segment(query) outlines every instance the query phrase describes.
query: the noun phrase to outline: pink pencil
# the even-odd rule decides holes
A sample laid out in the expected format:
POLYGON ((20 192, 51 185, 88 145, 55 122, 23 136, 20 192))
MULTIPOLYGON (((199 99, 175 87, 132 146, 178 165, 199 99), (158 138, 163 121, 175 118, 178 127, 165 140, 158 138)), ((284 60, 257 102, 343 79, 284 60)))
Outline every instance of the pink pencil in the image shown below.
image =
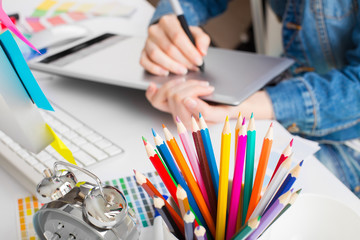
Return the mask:
POLYGON ((243 174, 244 164, 244 160, 246 149, 246 145, 247 137, 245 125, 245 118, 244 116, 241 128, 240 127, 238 138, 235 165, 233 180, 231 195, 229 216, 228 217, 228 222, 226 234, 226 240, 230 239, 235 234, 236 230, 236 225, 239 205, 243 174))
POLYGON ((203 178, 200 171, 199 161, 192 144, 191 143, 189 136, 185 127, 181 121, 179 117, 176 117, 177 127, 178 133, 186 153, 198 184, 198 185, 203 196, 206 204, 209 209, 211 209, 210 204, 203 179, 203 178))
POLYGON ((280 166, 288 157, 292 152, 293 139, 292 139, 289 144, 284 150, 279 159, 274 171, 270 180, 269 183, 269 185, 272 180, 277 171, 280 166))

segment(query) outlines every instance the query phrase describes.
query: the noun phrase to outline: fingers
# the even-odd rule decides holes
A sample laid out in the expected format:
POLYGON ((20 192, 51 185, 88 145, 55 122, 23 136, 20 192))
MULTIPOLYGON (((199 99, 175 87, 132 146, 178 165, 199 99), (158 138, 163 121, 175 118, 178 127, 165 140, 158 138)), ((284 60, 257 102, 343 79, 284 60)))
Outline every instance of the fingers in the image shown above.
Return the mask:
POLYGON ((187 68, 175 61, 167 55, 160 49, 158 45, 155 44, 152 40, 148 39, 146 45, 145 49, 144 49, 147 55, 151 60, 153 62, 154 62, 160 66, 164 69, 168 70, 176 74, 178 74, 183 75, 187 73, 187 68))
POLYGON ((176 74, 181 74, 186 71, 185 69, 196 70, 197 70, 197 66, 196 66, 188 60, 176 46, 172 43, 163 30, 164 29, 161 29, 159 25, 153 25, 149 27, 149 35, 153 36, 155 36, 151 38, 154 43, 159 46, 162 51, 171 58, 177 62, 181 64, 184 70, 178 73, 172 72, 176 74))
POLYGON ((204 32, 201 28, 197 27, 190 26, 190 30, 192 33, 195 40, 195 43, 197 48, 204 57, 207 53, 208 48, 210 44, 210 37, 206 34, 204 32))
POLYGON ((173 44, 177 47, 188 60, 195 65, 198 66, 202 65, 203 61, 202 56, 181 27, 180 23, 175 15, 165 15, 160 19, 159 24, 160 26, 173 44))
POLYGON ((208 124, 209 123, 216 123, 224 121, 225 117, 229 115, 234 107, 225 105, 214 105, 216 106, 211 105, 200 99, 198 98, 188 97, 184 99, 184 106, 186 107, 190 114, 196 115, 200 112, 201 112, 208 124))
POLYGON ((169 75, 169 71, 165 69, 157 64, 156 64, 149 59, 144 49, 141 54, 140 63, 146 70, 155 75, 162 76, 167 76, 169 75))

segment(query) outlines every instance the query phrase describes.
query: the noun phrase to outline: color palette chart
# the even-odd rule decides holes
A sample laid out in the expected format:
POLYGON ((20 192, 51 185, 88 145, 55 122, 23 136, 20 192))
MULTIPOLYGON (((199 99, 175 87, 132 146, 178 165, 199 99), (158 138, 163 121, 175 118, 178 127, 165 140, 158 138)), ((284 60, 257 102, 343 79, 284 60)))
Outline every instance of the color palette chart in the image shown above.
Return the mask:
POLYGON ((28 30, 35 32, 43 30, 50 27, 83 20, 98 16, 126 17, 130 17, 134 13, 136 9, 134 6, 127 5, 115 0, 83 0, 44 0, 34 10, 30 17, 26 18, 26 22, 28 30))
MULTIPOLYGON (((139 220, 141 226, 145 228, 153 224, 154 212, 151 199, 143 189, 136 183, 135 176, 128 176, 103 182, 107 185, 114 186, 124 193, 129 207, 134 210, 139 220)), ((39 203, 35 196, 18 199, 18 206, 17 213, 18 219, 19 239, 24 240, 34 240, 38 239, 36 236, 32 220, 33 216, 43 204, 39 203)), ((157 172, 149 172, 144 174, 153 184, 158 189, 161 194, 168 195, 169 194, 165 186, 157 172)))
MULTIPOLYGON (((154 212, 152 204, 152 199, 148 195, 142 188, 141 186, 136 183, 135 176, 128 176, 126 177, 117 179, 110 181, 104 182, 108 185, 111 185, 117 188, 123 192, 125 196, 128 203, 129 207, 133 209, 138 217, 140 223, 144 228, 153 224, 154 212)), ((158 190, 162 194, 169 195, 168 191, 162 181, 157 172, 149 172, 144 174, 153 184, 158 190)))
POLYGON ((38 239, 36 236, 35 231, 32 220, 33 216, 39 209, 43 204, 40 204, 36 198, 36 197, 33 196, 31 197, 22 198, 18 199, 18 212, 17 217, 18 215, 19 229, 19 239, 24 240, 33 240, 38 239))

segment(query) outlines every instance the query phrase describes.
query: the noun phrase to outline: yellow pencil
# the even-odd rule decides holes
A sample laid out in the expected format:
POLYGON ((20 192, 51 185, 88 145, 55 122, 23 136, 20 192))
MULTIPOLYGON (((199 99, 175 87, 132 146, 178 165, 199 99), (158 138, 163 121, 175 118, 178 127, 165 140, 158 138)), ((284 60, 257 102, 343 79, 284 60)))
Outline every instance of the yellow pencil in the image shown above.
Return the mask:
POLYGON ((226 224, 227 203, 228 191, 228 184, 229 168, 230 154, 231 134, 230 130, 228 116, 226 118, 222 134, 221 147, 220 164, 219 187, 217 209, 218 209, 217 213, 216 230, 216 240, 222 240, 225 238, 226 224))

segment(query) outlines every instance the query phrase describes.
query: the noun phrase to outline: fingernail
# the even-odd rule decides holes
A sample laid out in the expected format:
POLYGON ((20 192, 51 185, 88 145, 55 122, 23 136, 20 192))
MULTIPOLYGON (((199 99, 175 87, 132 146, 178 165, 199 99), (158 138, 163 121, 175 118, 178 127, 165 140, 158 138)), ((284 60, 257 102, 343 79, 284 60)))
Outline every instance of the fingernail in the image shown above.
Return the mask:
POLYGON ((160 71, 160 75, 164 76, 168 76, 169 75, 169 71, 161 70, 160 71))
POLYGON ((205 47, 201 48, 200 49, 200 50, 204 56, 205 55, 207 54, 207 48, 203 48, 205 47))
POLYGON ((207 81, 200 81, 200 83, 199 84, 206 87, 207 86, 209 86, 209 82, 207 81))
POLYGON ((213 86, 208 86, 208 89, 212 91, 216 88, 213 86))
POLYGON ((197 66, 201 66, 203 63, 203 59, 201 58, 196 58, 195 63, 196 61, 197 66))
POLYGON ((178 68, 178 73, 183 74, 181 75, 186 75, 188 72, 189 71, 185 68, 181 67, 182 68, 178 68))
POLYGON ((199 72, 200 70, 197 66, 193 66, 189 69, 195 72, 199 72))
POLYGON ((187 107, 192 109, 196 107, 197 106, 197 102, 193 99, 189 97, 187 97, 186 99, 185 97, 184 103, 187 107))
POLYGON ((148 93, 153 93, 155 89, 154 86, 155 85, 150 84, 148 88, 147 89, 148 93))

